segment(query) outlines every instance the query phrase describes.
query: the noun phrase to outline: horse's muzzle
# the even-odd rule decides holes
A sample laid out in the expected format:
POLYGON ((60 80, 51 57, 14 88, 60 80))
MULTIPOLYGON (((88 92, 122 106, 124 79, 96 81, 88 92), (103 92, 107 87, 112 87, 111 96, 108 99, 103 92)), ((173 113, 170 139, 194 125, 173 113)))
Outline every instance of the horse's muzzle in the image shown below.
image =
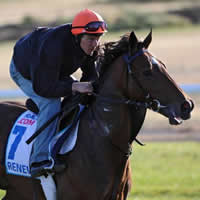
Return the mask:
POLYGON ((187 100, 183 102, 181 106, 181 118, 184 120, 186 120, 190 118, 191 116, 191 112, 194 108, 194 104, 192 100, 187 100))
POLYGON ((170 125, 178 125, 182 123, 182 120, 186 120, 190 118, 191 116, 191 112, 194 108, 194 104, 192 100, 186 100, 181 104, 171 104, 166 106, 166 108, 160 109, 159 112, 165 116, 168 117, 170 125))

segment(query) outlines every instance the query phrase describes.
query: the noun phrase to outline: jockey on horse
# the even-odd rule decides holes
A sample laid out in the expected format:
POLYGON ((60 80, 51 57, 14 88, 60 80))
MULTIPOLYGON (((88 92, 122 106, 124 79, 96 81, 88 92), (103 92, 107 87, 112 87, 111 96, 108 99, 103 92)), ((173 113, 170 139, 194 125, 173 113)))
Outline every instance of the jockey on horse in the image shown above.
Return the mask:
MULTIPOLYGON (((10 68, 10 73, 12 78, 25 94, 32 99, 39 109, 38 118, 37 130, 57 113, 61 110, 61 97, 69 96, 76 92, 90 94, 93 92, 93 87, 91 81, 96 80, 98 78, 95 66, 95 62, 97 55, 97 48, 99 44, 100 38, 107 30, 107 26, 102 17, 97 13, 88 9, 86 9, 79 12, 74 18, 72 24, 66 24, 51 28, 45 27, 36 28, 33 32, 29 33, 16 42, 10 68), (71 76, 79 67, 82 71, 82 76, 80 81, 74 80, 71 76)), ((30 172, 32 177, 38 177, 47 173, 45 171, 52 172, 64 170, 65 165, 55 160, 49 155, 48 148, 49 143, 56 133, 58 120, 58 116, 54 121, 52 121, 34 141, 30 161, 30 172)))

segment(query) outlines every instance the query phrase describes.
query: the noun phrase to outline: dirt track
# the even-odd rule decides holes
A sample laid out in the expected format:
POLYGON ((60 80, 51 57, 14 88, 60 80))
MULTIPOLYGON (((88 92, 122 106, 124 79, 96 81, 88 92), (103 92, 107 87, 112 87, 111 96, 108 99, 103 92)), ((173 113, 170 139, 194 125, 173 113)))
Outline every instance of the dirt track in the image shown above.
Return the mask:
POLYGON ((199 73, 200 75, 200 64, 199 60, 200 44, 200 29, 196 30, 181 32, 171 33, 162 34, 157 33, 153 33, 153 40, 150 49, 154 54, 164 62, 168 68, 167 69, 175 80, 179 83, 200 83, 199 73))

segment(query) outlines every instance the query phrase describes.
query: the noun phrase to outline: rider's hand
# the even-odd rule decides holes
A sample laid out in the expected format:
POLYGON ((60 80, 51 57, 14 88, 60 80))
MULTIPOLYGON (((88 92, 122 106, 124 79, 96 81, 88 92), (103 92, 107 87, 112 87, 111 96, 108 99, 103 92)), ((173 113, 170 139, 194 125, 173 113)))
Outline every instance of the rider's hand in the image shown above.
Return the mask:
POLYGON ((74 82, 72 85, 72 90, 73 92, 86 93, 90 95, 93 91, 93 86, 92 86, 91 82, 74 82))

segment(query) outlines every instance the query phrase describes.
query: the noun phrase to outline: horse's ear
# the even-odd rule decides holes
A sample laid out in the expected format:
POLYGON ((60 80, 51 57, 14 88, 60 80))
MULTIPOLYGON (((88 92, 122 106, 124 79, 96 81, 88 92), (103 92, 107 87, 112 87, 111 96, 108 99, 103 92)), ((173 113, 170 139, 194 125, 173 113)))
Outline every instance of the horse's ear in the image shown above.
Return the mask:
POLYGON ((152 28, 150 32, 151 33, 149 33, 143 42, 144 49, 145 47, 147 49, 149 46, 152 40, 152 28))
POLYGON ((132 31, 129 38, 129 52, 135 52, 137 47, 138 41, 138 40, 134 32, 135 31, 132 31))

